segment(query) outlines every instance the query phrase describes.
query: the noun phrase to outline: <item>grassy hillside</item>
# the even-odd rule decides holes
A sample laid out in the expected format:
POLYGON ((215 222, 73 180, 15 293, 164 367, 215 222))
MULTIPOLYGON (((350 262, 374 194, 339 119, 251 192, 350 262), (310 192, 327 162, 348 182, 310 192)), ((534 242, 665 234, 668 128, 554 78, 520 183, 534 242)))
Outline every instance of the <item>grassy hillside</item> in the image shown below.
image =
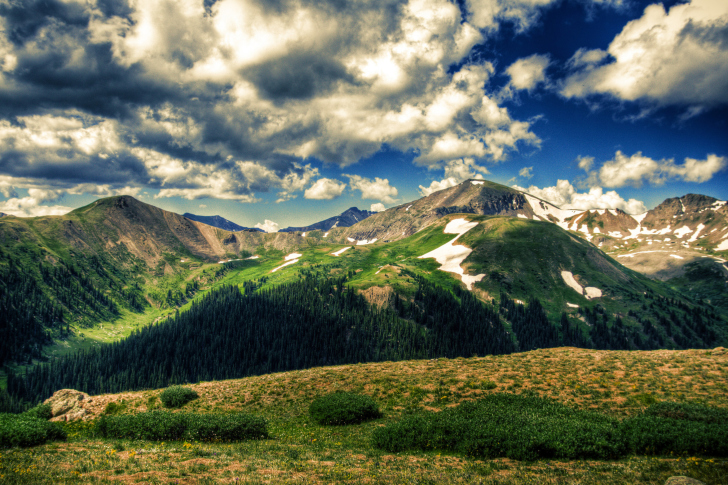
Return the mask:
MULTIPOLYGON (((94 421, 67 425, 69 440, 26 449, 0 451, 0 474, 4 483, 272 483, 372 483, 377 484, 444 483, 532 484, 541 483, 580 484, 617 484, 632 483, 662 485, 669 476, 686 475, 710 485, 727 484, 728 460, 707 456, 633 456, 613 461, 552 459, 524 462, 503 458, 484 460, 439 451, 388 453, 371 445, 371 432, 408 414, 429 410, 443 410, 486 395, 500 392, 550 397, 575 408, 593 410, 621 419, 635 415, 655 401, 686 401, 728 407, 728 352, 724 349, 676 351, 618 352, 559 348, 495 357, 368 364, 318 368, 235 380, 199 383, 191 386, 201 397, 187 404, 181 411, 218 414, 241 411, 268 419, 270 439, 238 443, 160 442, 94 438, 90 433, 94 421), (308 417, 308 405, 317 397, 335 390, 354 391, 374 398, 385 416, 365 424, 342 426, 321 426, 308 417)), ((158 407, 161 390, 94 396, 87 408, 99 417, 111 402, 126 415, 158 407)))

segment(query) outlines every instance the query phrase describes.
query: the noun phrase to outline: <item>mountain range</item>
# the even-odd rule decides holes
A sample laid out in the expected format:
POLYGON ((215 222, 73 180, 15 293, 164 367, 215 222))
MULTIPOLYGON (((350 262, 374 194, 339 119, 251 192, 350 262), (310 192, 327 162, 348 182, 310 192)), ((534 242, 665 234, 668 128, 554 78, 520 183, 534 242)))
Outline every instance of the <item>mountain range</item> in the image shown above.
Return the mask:
MULTIPOLYGON (((411 305, 424 309, 419 296, 425 291, 472 294, 478 300, 499 309, 499 318, 513 337, 516 350, 564 343, 602 348, 671 348, 704 347, 727 341, 728 209, 724 201, 693 194, 667 200, 650 211, 634 216, 619 210, 565 210, 523 192, 484 180, 468 180, 458 185, 377 213, 352 208, 339 215, 309 226, 270 233, 246 229, 231 231, 158 208, 124 195, 102 199, 63 215, 31 218, 3 217, 0 223, 0 342, 0 363, 25 362, 44 358, 53 342, 64 342, 60 354, 88 344, 87 338, 98 325, 118 325, 125 330, 100 337, 96 343, 122 338, 134 328, 124 322, 150 322, 182 308, 218 286, 256 280, 263 290, 280 287, 313 272, 344 279, 347 288, 362 295, 372 305, 396 310, 398 318, 409 319, 411 305), (519 306, 542 308, 544 317, 527 317, 534 322, 551 321, 536 337, 526 336, 520 322, 519 306), (34 302, 21 312, 18 301, 34 302)), ((235 224, 214 215, 206 221, 217 224, 235 224)))
POLYGON ((210 216, 202 216, 189 213, 182 214, 183 216, 191 220, 204 223, 205 224, 225 230, 233 232, 241 231, 264 232, 262 229, 256 228, 249 228, 241 226, 218 215, 210 216))
POLYGON ((371 211, 361 210, 356 207, 351 207, 339 215, 324 220, 307 226, 299 227, 290 227, 279 230, 279 232, 293 232, 297 231, 302 232, 315 231, 313 230, 329 231, 334 228, 349 227, 359 222, 376 213, 371 211))

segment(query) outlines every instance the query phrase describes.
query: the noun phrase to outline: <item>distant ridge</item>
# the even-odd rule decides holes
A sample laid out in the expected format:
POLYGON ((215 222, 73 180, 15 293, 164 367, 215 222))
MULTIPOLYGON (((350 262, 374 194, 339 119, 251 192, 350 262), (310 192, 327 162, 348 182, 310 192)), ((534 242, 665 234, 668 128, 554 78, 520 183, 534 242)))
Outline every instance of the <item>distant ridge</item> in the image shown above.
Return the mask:
POLYGON ((317 230, 328 231, 333 228, 340 227, 349 227, 377 213, 366 210, 361 210, 356 207, 351 207, 341 214, 307 226, 301 227, 290 227, 279 230, 279 232, 310 231, 317 230))
POLYGON ((241 226, 218 215, 210 216, 202 216, 189 213, 185 213, 183 216, 191 220, 199 222, 228 231, 235 232, 242 231, 265 232, 257 228, 249 228, 241 226))

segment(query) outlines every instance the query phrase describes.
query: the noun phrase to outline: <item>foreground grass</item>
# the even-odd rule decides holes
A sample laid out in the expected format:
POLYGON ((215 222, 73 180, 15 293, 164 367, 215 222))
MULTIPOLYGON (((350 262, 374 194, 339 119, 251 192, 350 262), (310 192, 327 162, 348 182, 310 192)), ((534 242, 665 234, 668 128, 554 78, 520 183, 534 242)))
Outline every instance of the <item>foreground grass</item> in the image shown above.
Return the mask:
MULTIPOLYGON (((184 406, 183 412, 211 413, 240 411, 265 417, 269 422, 270 439, 230 444, 213 444, 96 439, 85 431, 89 423, 69 426, 69 441, 25 449, 4 450, 0 454, 0 483, 314 483, 423 484, 448 483, 518 484, 541 483, 578 484, 663 484, 669 476, 686 475, 710 484, 728 484, 728 460, 690 456, 635 457, 614 461, 580 460, 542 460, 527 462, 506 459, 480 460, 460 455, 435 452, 386 453, 371 446, 372 431, 418 409, 441 410, 490 393, 509 392, 550 397, 580 409, 596 410, 615 417, 633 416, 655 401, 692 401, 727 407, 728 353, 723 349, 643 352, 612 352, 561 348, 496 357, 387 363, 330 367, 226 381, 201 383, 191 386, 201 397, 184 406), (335 390, 360 392, 376 399, 385 417, 364 424, 336 427, 319 425, 308 416, 308 406, 314 398, 335 390)), ((90 408, 99 415, 109 401, 123 404, 130 413, 158 407, 160 390, 94 397, 90 408)))

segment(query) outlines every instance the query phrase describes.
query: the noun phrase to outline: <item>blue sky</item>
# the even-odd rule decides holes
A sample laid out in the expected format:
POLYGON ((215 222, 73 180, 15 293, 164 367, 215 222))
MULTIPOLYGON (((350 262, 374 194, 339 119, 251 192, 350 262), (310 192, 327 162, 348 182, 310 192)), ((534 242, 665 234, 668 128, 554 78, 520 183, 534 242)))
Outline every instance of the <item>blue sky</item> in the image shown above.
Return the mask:
POLYGON ((0 212, 23 216, 58 215, 103 196, 127 194, 171 211, 223 216, 243 225, 270 229, 316 222, 353 206, 382 210, 477 176, 516 187, 567 208, 619 208, 636 214, 668 198, 696 192, 728 200, 728 2, 717 0, 660 3, 631 0, 381 0, 361 2, 219 0, 79 1, 41 0, 0 4, 0 212))

